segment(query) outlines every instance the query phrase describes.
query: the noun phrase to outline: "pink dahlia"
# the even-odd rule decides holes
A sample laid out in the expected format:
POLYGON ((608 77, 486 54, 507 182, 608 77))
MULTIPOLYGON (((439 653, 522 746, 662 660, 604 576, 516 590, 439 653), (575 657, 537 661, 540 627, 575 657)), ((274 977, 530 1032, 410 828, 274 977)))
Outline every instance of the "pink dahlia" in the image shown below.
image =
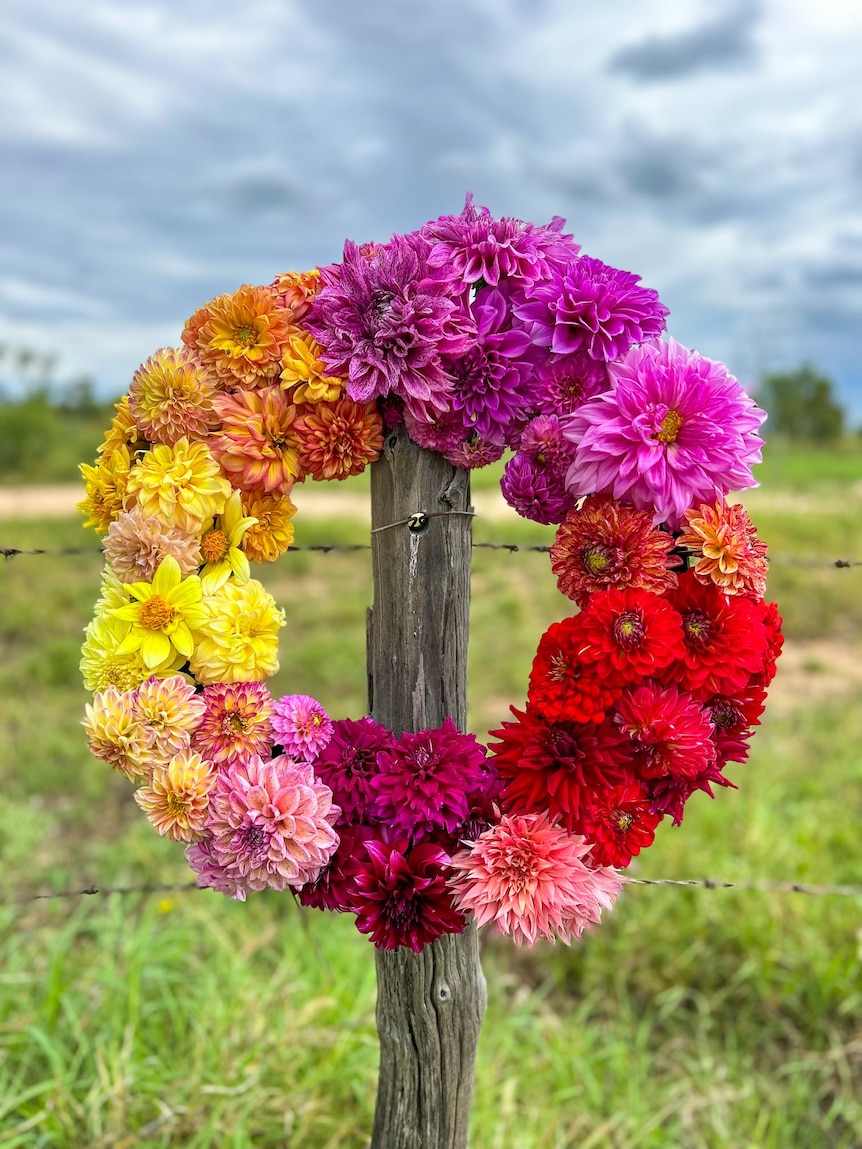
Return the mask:
POLYGON ((463 439, 442 451, 443 457, 454 466, 466 470, 470 470, 486 466, 499 460, 502 456, 505 449, 503 445, 491 441, 471 432, 463 439))
POLYGON ((428 265, 428 244, 417 235, 395 236, 389 245, 364 252, 349 240, 345 245, 343 261, 322 270, 324 286, 304 319, 309 330, 325 349, 324 360, 330 373, 347 378, 347 394, 361 404, 393 392, 398 396, 426 401, 451 389, 441 362, 442 355, 460 355, 467 351, 471 343, 458 302, 451 298, 444 275, 428 265))
POLYGON ((410 836, 438 831, 452 833, 467 819, 473 796, 480 794, 489 777, 485 749, 473 735, 460 733, 450 717, 439 727, 414 734, 404 733, 394 748, 379 753, 377 759, 378 771, 371 784, 376 795, 372 814, 396 834, 410 836))
POLYGON ((333 724, 322 705, 310 696, 296 694, 281 697, 275 703, 271 720, 276 742, 281 745, 288 756, 312 763, 329 742, 333 731, 333 724))
POLYGON ((553 269, 549 278, 533 285, 528 292, 526 302, 516 305, 515 313, 528 330, 533 342, 561 355, 585 353, 595 360, 616 360, 633 346, 662 333, 668 311, 659 301, 657 292, 638 286, 640 277, 609 266, 596 259, 582 256, 553 269))
POLYGON ((264 759, 271 758, 273 735, 271 720, 273 709, 273 701, 266 686, 260 682, 240 682, 236 683, 217 683, 205 687, 201 696, 205 708, 203 716, 195 732, 193 746, 205 757, 218 764, 232 764, 256 755, 264 759))
POLYGON ((242 878, 236 873, 231 874, 214 858, 212 846, 212 837, 206 833, 200 840, 192 843, 184 852, 189 865, 198 876, 197 885, 201 888, 209 888, 241 901, 246 901, 246 893, 242 878))
POLYGON ((428 944, 445 933, 461 933, 465 927, 464 917, 453 907, 451 895, 446 887, 446 866, 450 858, 438 845, 428 842, 409 848, 404 840, 389 845, 373 840, 365 843, 366 861, 360 863, 355 878, 354 908, 358 930, 368 935, 379 949, 391 950, 403 946, 419 952, 428 944))
POLYGON ((679 563, 671 553, 674 545, 672 535, 653 526, 649 513, 604 496, 591 496, 578 508, 571 509, 558 529, 550 552, 552 569, 557 578, 560 591, 584 609, 592 595, 607 589, 639 588, 659 594, 675 586, 678 578, 670 569, 679 563))
POLYGON ((552 412, 561 417, 570 414, 589 399, 609 388, 607 365, 604 361, 597 361, 584 352, 578 355, 554 356, 537 365, 533 381, 533 406, 537 411, 552 412))
POLYGON ((708 502, 727 493, 756 485, 750 467, 760 461, 762 441, 756 433, 765 416, 723 365, 711 361, 671 340, 657 341, 631 350, 622 360, 610 366, 613 388, 579 407, 567 420, 566 433, 578 448, 567 478, 568 487, 576 497, 604 491, 654 514, 654 520, 678 529, 687 509, 697 502, 708 502))
POLYGON ((267 761, 255 756, 222 768, 210 797, 209 816, 205 828, 212 840, 211 850, 214 861, 245 890, 297 888, 316 878, 338 846, 339 838, 333 827, 340 811, 332 803, 332 792, 314 776, 311 766, 280 757, 267 761))
POLYGON ((558 416, 554 414, 542 414, 531 419, 523 428, 519 436, 518 451, 538 465, 552 469, 556 472, 563 474, 567 471, 574 454, 574 447, 563 433, 563 426, 558 416))
POLYGON ((648 682, 626 692, 618 704, 614 720, 618 727, 631 738, 636 755, 635 769, 642 779, 659 778, 668 775, 685 779, 693 778, 714 764, 716 756, 712 726, 707 712, 689 695, 679 691, 674 686, 662 687, 654 682, 648 682))
POLYGON ((396 748, 395 736, 383 726, 369 717, 357 720, 342 719, 334 721, 332 737, 315 762, 315 773, 333 792, 334 800, 342 810, 339 823, 358 823, 368 820, 375 793, 371 781, 378 772, 377 757, 380 752, 396 748))
POLYGON ((613 868, 592 868, 585 860, 590 858, 590 846, 581 835, 574 835, 551 823, 548 814, 506 816, 450 860, 455 872, 449 883, 458 910, 472 912, 479 927, 493 921, 504 934, 511 935, 516 944, 533 944, 539 936, 553 942, 557 938, 567 944, 589 925, 600 920, 602 908, 610 909, 623 883, 613 868))

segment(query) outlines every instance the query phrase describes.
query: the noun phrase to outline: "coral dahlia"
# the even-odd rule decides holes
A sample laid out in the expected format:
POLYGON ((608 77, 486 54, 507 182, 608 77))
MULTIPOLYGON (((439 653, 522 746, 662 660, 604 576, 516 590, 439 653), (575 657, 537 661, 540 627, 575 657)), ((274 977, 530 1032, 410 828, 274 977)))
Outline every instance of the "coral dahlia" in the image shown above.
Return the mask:
POLYGON ((263 759, 271 758, 273 737, 272 718, 274 703, 266 686, 259 682, 238 682, 234 683, 215 683, 205 687, 201 696, 204 713, 194 733, 193 746, 204 756, 218 765, 231 764, 255 755, 263 759))
POLYGON ((346 396, 333 402, 321 402, 305 412, 296 422, 294 430, 298 441, 301 467, 316 481, 335 479, 342 480, 362 472, 368 464, 378 459, 383 446, 383 423, 374 403, 358 404, 346 396))
POLYGON ((301 474, 299 447, 295 424, 298 410, 277 386, 259 390, 217 395, 213 403, 221 420, 221 429, 210 438, 213 454, 234 485, 245 491, 286 494, 301 474))
POLYGON ((210 797, 216 778, 212 765, 195 752, 183 752, 172 757, 166 765, 155 767, 148 785, 136 791, 135 800, 161 835, 176 841, 191 842, 203 835, 210 797))
POLYGON ((702 582, 713 582, 729 595, 742 594, 762 598, 765 593, 768 568, 766 544, 760 541, 747 513, 741 505, 729 504, 720 499, 716 504, 703 504, 686 512, 683 533, 677 538, 677 545, 688 548, 693 552, 695 576, 702 582))
POLYGON ((137 506, 122 513, 110 524, 103 546, 106 558, 117 577, 124 582, 151 581, 162 560, 170 554, 176 559, 183 577, 196 572, 201 564, 200 542, 195 535, 153 517, 149 517, 137 506))

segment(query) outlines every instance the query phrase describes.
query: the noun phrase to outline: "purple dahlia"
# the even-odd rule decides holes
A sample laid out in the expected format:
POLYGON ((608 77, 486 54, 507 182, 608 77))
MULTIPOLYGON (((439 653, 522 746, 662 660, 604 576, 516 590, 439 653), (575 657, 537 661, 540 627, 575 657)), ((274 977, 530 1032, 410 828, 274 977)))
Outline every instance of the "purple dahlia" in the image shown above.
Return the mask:
POLYGON ((577 501, 567 490, 563 471, 541 464, 526 454, 519 451, 507 462, 501 482, 501 491, 507 503, 523 517, 541 523, 560 523, 577 501))

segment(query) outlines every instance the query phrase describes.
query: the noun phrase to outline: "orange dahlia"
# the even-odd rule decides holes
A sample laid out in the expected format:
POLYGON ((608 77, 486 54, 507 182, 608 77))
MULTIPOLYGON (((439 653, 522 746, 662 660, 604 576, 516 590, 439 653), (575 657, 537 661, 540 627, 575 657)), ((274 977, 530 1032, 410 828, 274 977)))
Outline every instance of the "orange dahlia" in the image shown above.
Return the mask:
POLYGON ((359 404, 345 397, 333 403, 319 403, 296 421, 295 430, 300 444, 302 469, 316 480, 345 479, 362 471, 367 464, 378 459, 383 446, 383 423, 374 403, 359 404))
POLYGON ((135 373, 128 397, 130 411, 138 427, 151 442, 173 445, 184 436, 190 439, 204 439, 217 421, 211 402, 219 381, 197 357, 187 349, 163 348, 150 357, 135 373))
POLYGON ((270 288, 245 285, 234 293, 220 295, 195 313, 187 322, 182 334, 182 342, 199 354, 205 363, 212 367, 223 382, 228 386, 253 387, 277 377, 281 369, 281 358, 292 328, 292 314, 277 304, 275 292, 270 288))
POLYGON ((236 488, 287 493, 301 473, 299 443, 295 426, 297 411, 277 386, 258 391, 241 391, 234 394, 220 394, 215 397, 214 404, 222 422, 221 430, 212 437, 210 441, 213 454, 236 488))
POLYGON ((279 275, 271 286, 276 295, 276 301, 278 305, 291 313, 294 322, 300 321, 309 309, 312 301, 322 288, 320 272, 317 268, 304 272, 290 272, 279 275))
POLYGON ((125 395, 115 406, 117 414, 113 419, 110 428, 105 434, 103 443, 98 448, 99 455, 110 456, 118 446, 124 446, 132 457, 138 450, 145 449, 148 445, 136 424, 130 412, 128 395, 125 395))
POLYGON ((702 583, 713 582, 729 595, 741 594, 760 598, 765 594, 768 565, 766 555, 768 546, 759 540, 747 512, 739 505, 726 503, 721 500, 712 505, 703 504, 686 512, 682 535, 678 538, 678 545, 687 547, 693 552, 695 577, 702 583))
POLYGON ((292 520, 297 508, 287 495, 271 495, 259 492, 243 493, 242 500, 243 514, 258 520, 245 531, 240 545, 250 560, 261 563, 274 561, 289 548, 294 538, 294 529, 292 520))

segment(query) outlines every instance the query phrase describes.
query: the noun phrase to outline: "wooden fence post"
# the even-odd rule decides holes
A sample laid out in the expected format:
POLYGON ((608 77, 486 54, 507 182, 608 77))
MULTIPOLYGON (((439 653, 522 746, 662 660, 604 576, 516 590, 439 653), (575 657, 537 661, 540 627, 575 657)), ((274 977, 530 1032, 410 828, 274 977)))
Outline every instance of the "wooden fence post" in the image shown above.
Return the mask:
MULTIPOLYGON (((423 534, 413 534, 401 523, 415 512, 467 511, 470 497, 469 474, 411 442, 402 426, 388 434, 383 455, 371 468, 372 528, 389 528, 372 534, 374 605, 369 614, 368 641, 369 706, 374 718, 397 734, 439 726, 449 715, 461 731, 465 729, 472 522, 468 514, 432 518, 423 534)), ((461 935, 446 935, 417 954, 407 948, 377 952, 378 997, 377 1024, 380 1041, 380 1072, 371 1149, 466 1149, 473 1087, 475 1055, 487 997, 473 925, 461 935)))

